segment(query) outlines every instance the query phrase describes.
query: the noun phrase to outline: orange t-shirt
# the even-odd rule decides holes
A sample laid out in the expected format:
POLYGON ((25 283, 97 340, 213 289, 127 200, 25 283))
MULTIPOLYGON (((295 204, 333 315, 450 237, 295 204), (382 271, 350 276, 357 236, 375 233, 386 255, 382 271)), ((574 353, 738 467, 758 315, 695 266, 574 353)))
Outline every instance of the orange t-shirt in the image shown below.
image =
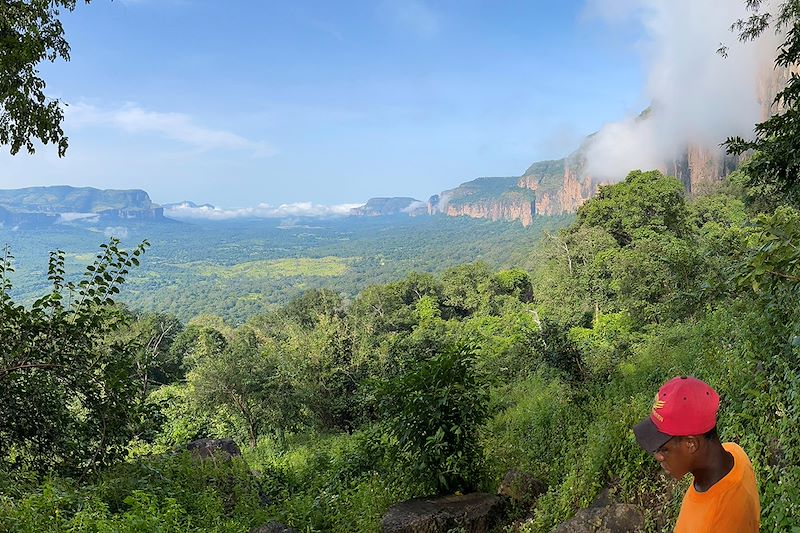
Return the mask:
POLYGON ((754 473, 751 463, 743 449, 735 443, 724 443, 723 448, 733 455, 734 463, 733 468, 721 479, 705 492, 696 492, 693 482, 685 494, 675 529, 675 533, 745 533, 758 532, 760 524, 760 506, 754 473))

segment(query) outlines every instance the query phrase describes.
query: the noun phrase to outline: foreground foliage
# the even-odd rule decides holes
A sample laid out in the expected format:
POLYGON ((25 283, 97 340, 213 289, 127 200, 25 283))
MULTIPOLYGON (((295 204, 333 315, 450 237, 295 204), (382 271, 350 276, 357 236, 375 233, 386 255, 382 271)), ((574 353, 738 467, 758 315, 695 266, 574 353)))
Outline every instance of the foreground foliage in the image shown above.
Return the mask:
POLYGON ((68 471, 83 471, 109 464, 123 455, 131 434, 135 388, 131 373, 132 359, 136 344, 121 342, 112 335, 125 324, 125 319, 112 300, 128 272, 146 247, 145 242, 130 253, 118 248, 119 241, 111 240, 102 250, 78 284, 64 282, 64 252, 51 253, 48 274, 52 287, 51 292, 40 298, 28 309, 13 302, 9 295, 12 257, 7 248, 0 260, 0 455, 13 463, 23 464, 43 470, 53 467, 68 471))
MULTIPOLYGON (((635 443, 630 428, 648 409, 653 389, 674 374, 693 374, 713 384, 724 400, 719 422, 722 439, 740 442, 753 460, 761 492, 763 531, 787 531, 800 509, 797 423, 800 341, 800 212, 786 205, 768 213, 748 213, 735 187, 689 202, 679 194, 675 180, 653 172, 637 172, 587 204, 575 224, 546 240, 533 256, 534 272, 517 269, 496 272, 481 263, 457 266, 438 276, 414 273, 395 283, 371 286, 350 303, 333 291, 313 290, 283 307, 234 328, 218 317, 203 315, 183 325, 166 315, 134 314, 93 303, 90 314, 122 317, 117 327, 98 330, 95 347, 123 344, 133 405, 141 405, 119 430, 127 441, 128 462, 99 470, 79 461, 44 461, 23 446, 5 448, 0 498, 0 521, 20 531, 110 530, 243 531, 271 520, 311 531, 375 531, 389 505, 407 498, 476 488, 493 491, 509 469, 529 472, 549 488, 532 506, 513 509, 522 531, 547 532, 608 487, 616 500, 637 503, 645 510, 649 531, 670 531, 684 487, 661 478, 656 465, 635 443), (245 461, 203 463, 171 452, 196 437, 235 437, 245 448, 245 461), (639 216, 652 203, 665 210, 663 191, 670 191, 669 224, 639 216), (51 468, 51 477, 41 477, 25 465, 51 468), (83 471, 81 482, 63 475, 83 471)), ((18 435, 19 442, 40 442, 29 435, 18 435)), ((16 314, 33 312, 7 304, 16 314)))

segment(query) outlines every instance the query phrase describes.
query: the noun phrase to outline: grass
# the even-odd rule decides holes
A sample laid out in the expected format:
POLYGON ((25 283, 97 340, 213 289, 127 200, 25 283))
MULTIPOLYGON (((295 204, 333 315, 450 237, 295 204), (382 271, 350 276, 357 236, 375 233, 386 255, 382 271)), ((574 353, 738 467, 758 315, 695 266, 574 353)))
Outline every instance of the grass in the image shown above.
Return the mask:
POLYGON ((319 258, 295 258, 249 261, 230 266, 204 263, 193 263, 182 265, 193 269, 199 274, 208 277, 214 276, 225 279, 243 278, 258 279, 277 279, 295 277, 337 277, 346 274, 349 270, 353 259, 330 256, 319 258))

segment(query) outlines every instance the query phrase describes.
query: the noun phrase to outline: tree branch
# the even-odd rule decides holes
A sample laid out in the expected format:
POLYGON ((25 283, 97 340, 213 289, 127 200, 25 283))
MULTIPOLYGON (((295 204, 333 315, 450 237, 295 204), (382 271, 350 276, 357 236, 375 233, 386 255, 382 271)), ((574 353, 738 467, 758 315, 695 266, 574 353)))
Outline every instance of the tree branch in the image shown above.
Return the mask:
POLYGON ((12 373, 17 372, 15 371, 25 370, 33 368, 49 369, 64 368, 64 365, 55 364, 39 363, 32 363, 28 364, 21 364, 3 369, 0 369, 0 380, 5 378, 12 373))

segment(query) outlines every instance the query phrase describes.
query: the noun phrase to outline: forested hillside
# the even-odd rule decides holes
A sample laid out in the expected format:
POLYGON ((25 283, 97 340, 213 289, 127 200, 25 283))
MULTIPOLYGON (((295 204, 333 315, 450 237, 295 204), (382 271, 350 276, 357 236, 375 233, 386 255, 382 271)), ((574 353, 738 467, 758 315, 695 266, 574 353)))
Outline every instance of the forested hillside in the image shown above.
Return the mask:
POLYGON ((271 519, 307 531, 376 531, 383 512, 393 503, 415 496, 495 487, 509 469, 528 472, 549 488, 531 507, 517 508, 507 519, 527 531, 548 531, 609 486, 616 501, 637 503, 645 510, 649 530, 669 529, 682 491, 657 473, 657 465, 636 446, 630 428, 647 410, 654 389, 668 376, 689 373, 711 382, 723 398, 719 428, 724 440, 739 442, 751 456, 761 488, 763 531, 786 531, 798 511, 797 358, 800 347, 799 267, 800 212, 777 197, 758 197, 777 206, 756 210, 748 175, 739 173, 719 192, 687 202, 677 179, 638 170, 581 207, 576 222, 532 251, 535 268, 494 271, 479 263, 463 264, 437 276, 413 273, 396 282, 368 287, 347 305, 334 291, 312 290, 286 305, 235 328, 208 314, 182 323, 170 315, 125 313, 108 300, 144 249, 122 253, 113 241, 72 292, 65 287, 58 253, 51 263, 52 292, 28 311, 3 298, 2 480, 1 522, 6 531, 154 531, 246 531, 271 519), (233 437, 245 448, 244 459, 211 464, 167 453, 197 437, 233 437), (77 352, 95 354, 87 362, 77 352))

